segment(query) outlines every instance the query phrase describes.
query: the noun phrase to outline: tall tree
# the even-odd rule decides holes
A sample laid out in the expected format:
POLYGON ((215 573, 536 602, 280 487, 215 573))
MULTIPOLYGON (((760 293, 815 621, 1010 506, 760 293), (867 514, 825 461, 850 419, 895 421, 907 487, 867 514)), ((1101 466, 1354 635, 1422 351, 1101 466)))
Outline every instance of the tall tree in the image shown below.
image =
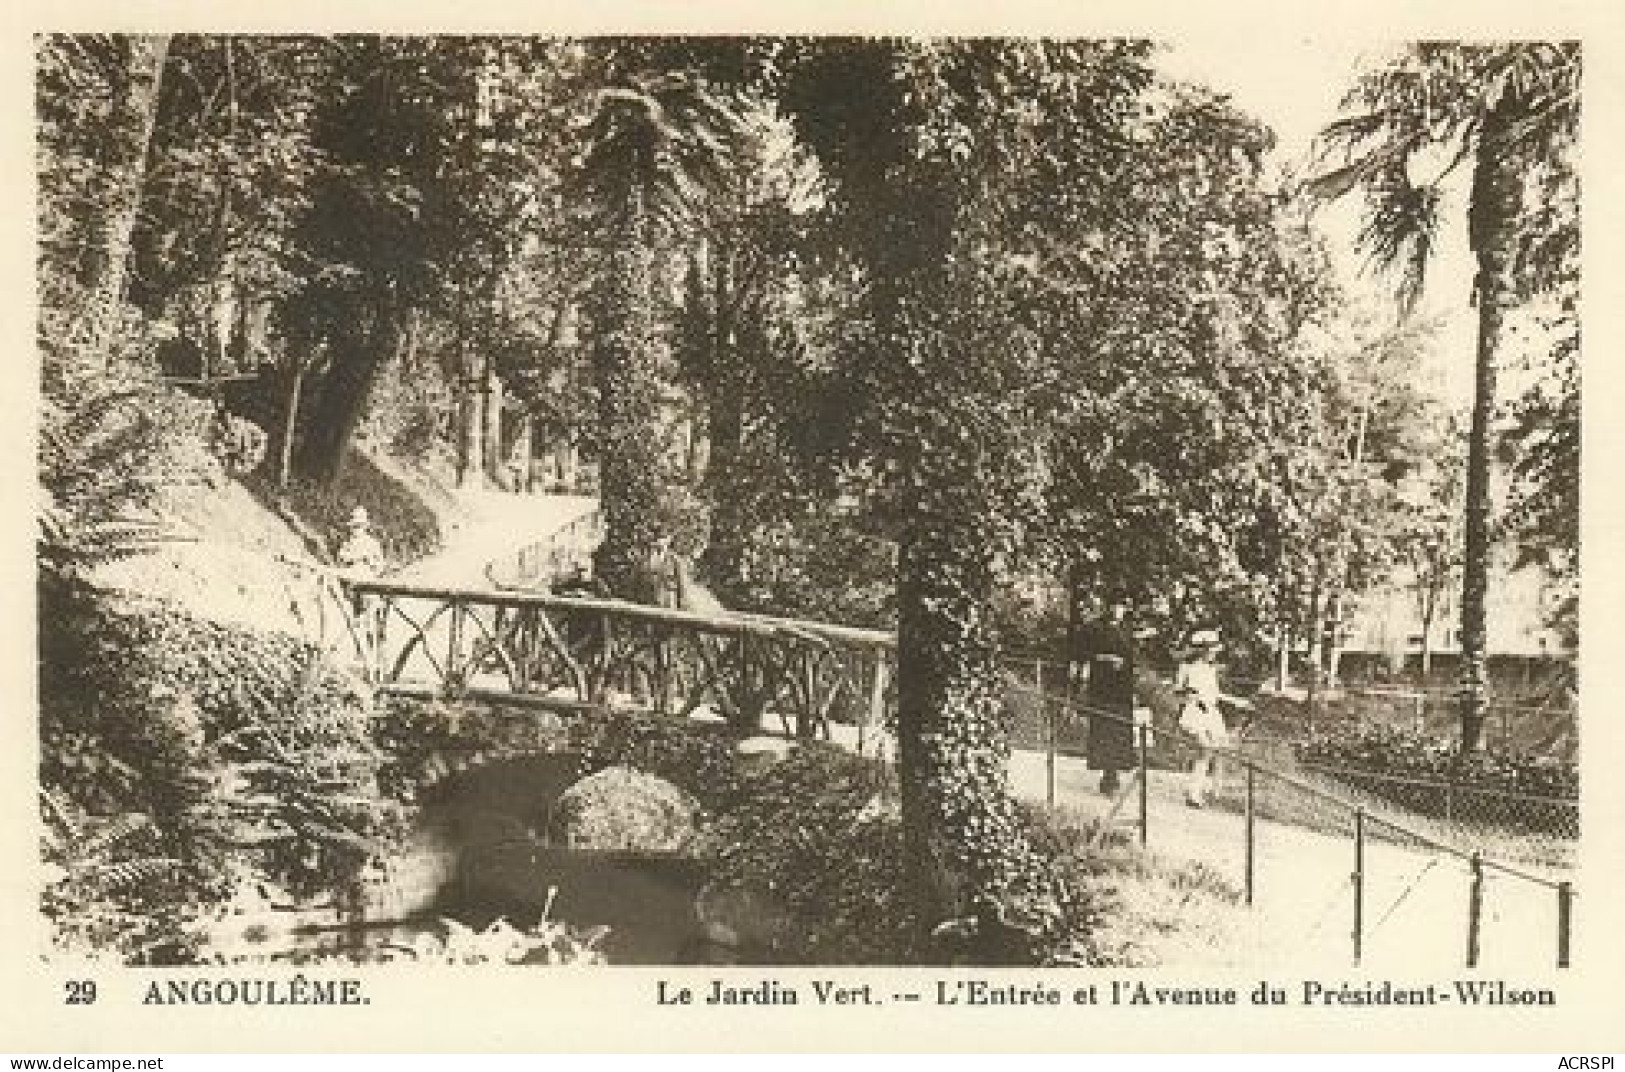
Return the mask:
MULTIPOLYGON (((822 262, 829 260, 828 229, 815 209, 815 173, 782 125, 760 109, 753 120, 763 132, 728 197, 716 199, 700 221, 687 273, 676 345, 683 385, 702 403, 704 433, 703 489, 709 509, 709 535, 699 564, 706 581, 732 606, 749 604, 745 559, 755 527, 780 521, 797 503, 813 497, 816 467, 799 447, 814 437, 831 353, 832 288, 822 262)), ((840 315, 851 315, 850 304, 841 306, 840 315)))
POLYGON ((1270 132, 1207 90, 1161 85, 1136 129, 1135 148, 1112 176, 1104 208, 1060 214, 1053 246, 1031 265, 1035 303, 1074 345, 1064 376, 1069 398, 1053 455, 1057 476, 1049 498, 1077 609, 1110 592, 1137 604, 1174 634, 1199 619, 1222 619, 1237 638, 1255 635, 1268 619, 1310 511, 1305 476, 1326 387, 1327 353, 1308 342, 1336 307, 1323 260, 1301 234, 1296 212, 1269 189, 1262 164, 1270 132))
POLYGON ((618 596, 652 602, 656 588, 651 568, 669 513, 669 450, 660 433, 665 343, 659 317, 671 300, 662 292, 663 270, 690 214, 714 191, 728 184, 744 133, 731 102, 695 72, 665 70, 647 63, 642 50, 604 41, 587 46, 598 77, 573 190, 591 228, 602 234, 602 255, 588 301, 593 328, 592 354, 599 406, 598 450, 605 537, 598 554, 598 573, 618 596))
POLYGON ((1019 280, 1028 222, 1037 225, 1038 210, 1021 196, 1021 178, 1042 169, 1066 173, 1081 203, 1100 197, 1099 172, 1128 145, 1124 127, 1148 78, 1139 45, 1044 42, 880 40, 795 43, 787 60, 786 109, 831 179, 831 200, 864 277, 863 311, 869 327, 848 397, 852 426, 884 481, 898 550, 898 735, 907 874, 920 918, 928 922, 989 902, 1055 896, 1054 880, 1037 867, 1006 789, 1008 752, 993 607, 999 577, 1027 537, 1045 475, 1039 434, 1060 403, 1055 368, 1063 345, 1032 316, 1019 280))
POLYGON ((480 39, 345 37, 331 42, 338 58, 314 121, 313 137, 323 161, 313 179, 310 207, 293 236, 307 262, 306 286, 288 303, 310 345, 328 350, 327 370, 313 386, 296 459, 302 474, 324 482, 335 477, 383 368, 411 344, 414 323, 426 309, 455 320, 457 301, 490 286, 513 246, 523 218, 506 195, 509 164, 501 155, 482 151, 493 135, 478 122, 481 88, 489 54, 488 43, 480 39), (477 271, 479 287, 465 283, 477 271))
POLYGON ((1580 50, 1576 43, 1483 44, 1425 43, 1409 46, 1389 63, 1360 77, 1343 101, 1348 115, 1330 124, 1321 134, 1330 149, 1343 152, 1345 163, 1312 181, 1310 189, 1325 197, 1363 189, 1367 208, 1360 240, 1378 265, 1400 271, 1400 300, 1409 308, 1420 295, 1435 244, 1445 185, 1460 166, 1468 165, 1468 237, 1477 268, 1471 297, 1477 309, 1474 400, 1467 449, 1462 614, 1462 675, 1461 746, 1464 753, 1478 748, 1487 704, 1487 595, 1492 549, 1491 467, 1497 379, 1509 313, 1541 282, 1529 274, 1523 251, 1540 239, 1526 178, 1534 169, 1563 160, 1576 142, 1580 104, 1580 50))
POLYGON ((131 248, 147 176, 147 158, 158 113, 170 36, 144 34, 111 36, 48 35, 40 40, 40 112, 47 126, 43 141, 67 152, 47 152, 40 171, 47 244, 66 220, 80 222, 80 233, 61 235, 78 247, 72 251, 60 247, 45 253, 76 263, 88 306, 78 319, 78 333, 91 363, 108 366, 123 322, 131 248), (49 204, 51 197, 66 195, 75 200, 49 204))

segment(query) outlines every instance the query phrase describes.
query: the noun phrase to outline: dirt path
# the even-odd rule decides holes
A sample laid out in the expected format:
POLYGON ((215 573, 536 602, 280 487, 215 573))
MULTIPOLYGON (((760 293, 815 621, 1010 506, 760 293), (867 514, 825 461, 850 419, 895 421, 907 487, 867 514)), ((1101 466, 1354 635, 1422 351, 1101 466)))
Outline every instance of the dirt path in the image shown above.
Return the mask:
MULTIPOLYGON (((1353 963, 1354 900, 1352 827, 1340 834, 1321 833, 1292 823, 1259 819, 1255 828, 1255 903, 1229 957, 1237 966, 1348 967, 1353 963)), ((1435 971, 1458 970, 1465 965, 1471 873, 1468 861, 1373 836, 1365 841, 1361 968, 1435 971)), ((1200 862, 1241 888, 1245 880, 1245 823, 1241 813, 1214 808, 1194 809, 1184 805, 1181 777, 1175 772, 1152 771, 1148 794, 1148 848, 1166 857, 1200 862)), ((1483 884, 1479 965, 1492 970, 1537 969, 1555 964, 1557 903, 1554 890, 1488 869, 1483 884)), ((1085 816, 1109 816, 1137 837, 1138 795, 1132 781, 1118 798, 1104 797, 1097 789, 1098 776, 1076 759, 1061 757, 1057 766, 1056 804, 1085 816)), ((1035 801, 1045 798, 1046 772, 1042 753, 1016 752, 1010 768, 1016 794, 1035 801)))
POLYGON ((489 587, 486 566, 544 538, 598 508, 596 498, 564 495, 525 495, 488 491, 459 491, 456 495, 460 512, 467 520, 447 534, 441 550, 403 569, 389 579, 404 583, 454 587, 489 587))

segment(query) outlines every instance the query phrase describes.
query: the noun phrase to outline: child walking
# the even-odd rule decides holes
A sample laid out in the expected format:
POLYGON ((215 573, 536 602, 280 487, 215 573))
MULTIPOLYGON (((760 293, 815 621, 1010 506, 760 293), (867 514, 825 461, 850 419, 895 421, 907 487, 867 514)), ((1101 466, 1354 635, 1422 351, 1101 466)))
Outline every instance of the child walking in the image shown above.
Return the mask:
POLYGON ((1186 803, 1193 807, 1204 807, 1211 792, 1218 761, 1217 750, 1230 744, 1231 738, 1220 707, 1221 695, 1218 680, 1217 656, 1221 648, 1219 632, 1213 629, 1200 629, 1189 637, 1186 656, 1179 665, 1176 676, 1176 690, 1183 699, 1177 725, 1196 740, 1199 752, 1189 768, 1185 790, 1186 803))

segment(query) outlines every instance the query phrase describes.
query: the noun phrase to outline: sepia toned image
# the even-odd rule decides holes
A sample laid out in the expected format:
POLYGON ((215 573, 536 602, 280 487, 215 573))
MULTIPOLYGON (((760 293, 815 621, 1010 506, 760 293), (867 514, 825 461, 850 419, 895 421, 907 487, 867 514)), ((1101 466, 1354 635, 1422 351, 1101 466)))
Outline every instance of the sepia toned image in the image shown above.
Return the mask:
MULTIPOLYGON (((1580 783, 1580 43, 1570 40, 1309 40, 1263 55, 1193 37, 73 33, 34 39, 39 421, 36 604, 43 964, 259 972, 343 968, 682 967, 707 1005, 790 1005, 814 996, 764 968, 1033 968, 1124 1005, 1168 971, 1325 979, 1294 1004, 1547 1006, 1603 917, 1582 911, 1580 783)), ((938 1005, 1016 1003, 1001 983, 948 975, 938 1005)))

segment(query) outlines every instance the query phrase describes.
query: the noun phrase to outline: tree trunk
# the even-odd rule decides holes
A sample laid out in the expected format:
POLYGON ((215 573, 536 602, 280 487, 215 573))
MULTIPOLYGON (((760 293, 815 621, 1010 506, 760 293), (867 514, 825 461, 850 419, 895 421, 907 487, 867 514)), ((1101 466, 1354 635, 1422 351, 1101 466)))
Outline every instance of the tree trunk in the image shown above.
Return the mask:
POLYGON ((1478 264, 1474 290, 1478 310, 1475 385, 1467 458, 1461 642, 1461 750, 1464 755, 1480 748, 1484 717, 1488 705, 1487 652, 1487 612, 1489 573, 1493 549, 1491 541, 1492 503, 1491 499, 1492 423, 1496 401, 1497 361, 1506 308, 1512 297, 1513 230, 1522 199, 1518 160, 1507 148, 1508 133, 1520 104, 1509 91, 1486 115, 1477 150, 1469 215, 1469 238, 1478 264))
POLYGON ((704 578, 730 606, 738 603, 744 587, 743 568, 746 528, 749 522, 749 507, 741 496, 736 475, 743 440, 743 401, 731 385, 718 384, 709 402, 708 426, 709 446, 705 478, 712 507, 710 534, 701 562, 704 578))
POLYGON ((482 392, 483 396, 481 433, 483 440, 482 454, 484 459, 487 486, 509 491, 509 483, 505 472, 507 456, 503 449, 502 438, 503 385, 490 359, 485 358, 482 380, 482 392))
MULTIPOLYGON (((601 509, 604 522, 604 538, 597 555, 596 572, 615 596, 652 604, 657 590, 652 564, 661 532, 660 514, 664 495, 664 465, 658 428, 659 387, 650 304, 655 257, 641 239, 640 227, 632 226, 610 252, 595 289, 593 365, 599 396, 599 452, 601 509)), ((634 204, 628 216, 635 221, 640 214, 634 204)))
POLYGON ((1422 644, 1420 656, 1420 666, 1421 684, 1426 685, 1430 676, 1432 651, 1431 635, 1437 607, 1437 598, 1436 581, 1428 581, 1429 590, 1424 595, 1424 604, 1421 618, 1422 630, 1422 644))
POLYGON ((130 252, 145 183, 146 162, 158 112, 164 67, 170 40, 169 35, 131 35, 129 39, 129 65, 112 118, 111 142, 105 166, 110 188, 106 204, 106 220, 101 247, 102 257, 88 285, 92 306, 87 342, 92 359, 103 368, 109 364, 121 321, 130 252))
POLYGON ((1308 646, 1307 655, 1308 677, 1306 684, 1305 708, 1308 723, 1312 728, 1315 718, 1316 706, 1320 699, 1322 671, 1321 664, 1323 631, 1322 626, 1323 618, 1322 614, 1324 567, 1322 563, 1317 565, 1315 580, 1310 595, 1308 610, 1308 646))
POLYGON ((1343 647, 1343 625, 1346 612, 1345 603, 1345 590, 1340 588, 1332 596, 1328 603, 1328 612, 1326 617, 1327 633, 1326 641, 1327 649, 1326 665, 1327 669, 1327 688, 1334 690, 1338 688, 1343 647))
POLYGON ((531 412, 523 409, 518 418, 513 454, 520 466, 516 474, 516 485, 513 490, 517 492, 528 494, 534 491, 535 420, 531 412))
POLYGON ((379 372, 397 352, 403 340, 402 314, 388 301, 377 303, 368 323, 335 347, 330 369, 301 436, 297 458, 301 474, 328 486, 337 478, 354 433, 366 409, 379 372))
POLYGON ((295 357, 289 373, 289 385, 278 453, 276 484, 279 490, 287 490, 291 481, 301 399, 307 366, 307 360, 295 357))
POLYGON ((479 385, 472 356, 465 353, 462 360, 463 370, 459 379, 458 416, 459 447, 458 454, 458 486, 467 489, 483 488, 486 468, 483 451, 485 442, 483 412, 485 396, 479 385))
POLYGON ((1010 752, 1003 722, 999 670, 988 615, 993 593, 993 570, 985 539, 975 529, 974 520, 929 517, 913 516, 899 548, 898 693, 898 748, 905 861, 917 909, 926 925, 966 913, 975 897, 993 884, 985 854, 990 843, 1009 833, 1001 828, 1014 820, 1005 777, 1010 752))
POLYGON ((1289 624, 1283 616, 1278 623, 1276 662, 1276 691, 1284 693, 1290 683, 1290 652, 1292 636, 1289 624))

